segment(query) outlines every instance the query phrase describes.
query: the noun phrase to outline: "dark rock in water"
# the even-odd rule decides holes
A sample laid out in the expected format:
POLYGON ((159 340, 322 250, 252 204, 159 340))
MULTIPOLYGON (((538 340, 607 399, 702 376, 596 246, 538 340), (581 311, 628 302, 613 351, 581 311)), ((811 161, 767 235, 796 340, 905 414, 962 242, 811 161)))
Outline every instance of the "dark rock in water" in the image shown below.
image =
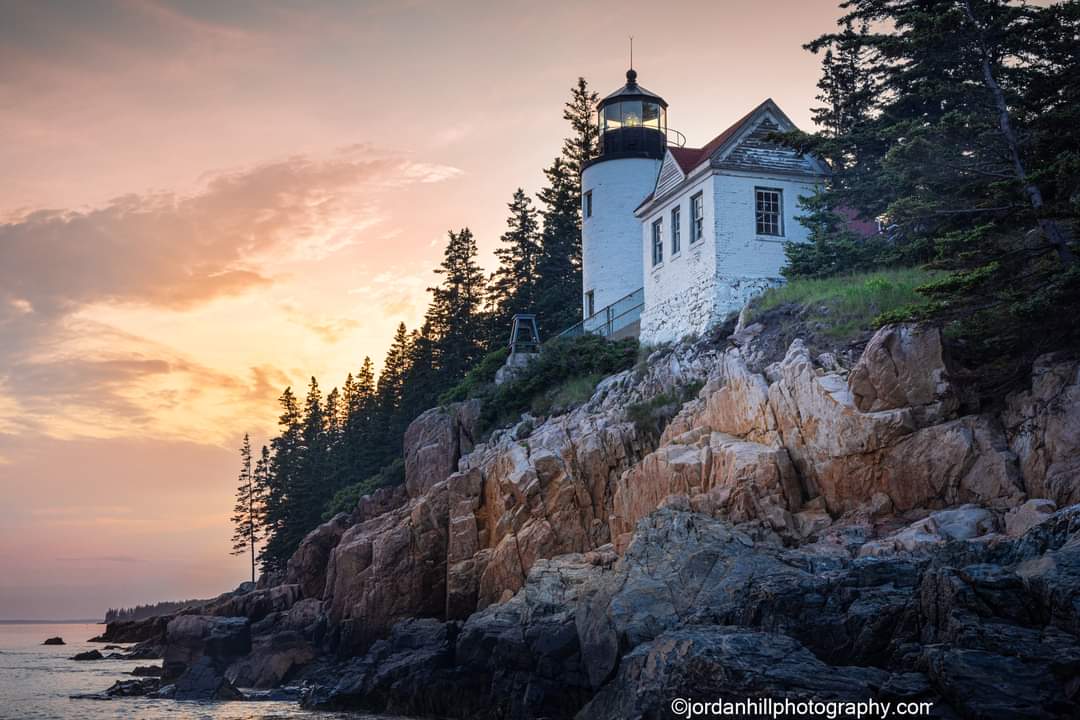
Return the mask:
POLYGON ((319 684, 303 692, 305 707, 489 720, 667 718, 673 697, 700 700, 759 698, 802 700, 933 702, 935 716, 950 718, 1078 718, 1080 709, 1080 506, 1061 511, 1016 540, 943 543, 924 552, 856 558, 758 540, 727 522, 668 507, 642 519, 624 556, 612 565, 604 560, 607 550, 536 561, 521 592, 472 615, 463 624, 430 619, 401 621, 366 653, 329 672, 307 676, 319 684))
POLYGON ((392 629, 390 637, 376 642, 364 657, 355 659, 347 664, 336 687, 320 689, 306 699, 306 706, 324 709, 350 709, 392 714, 398 713, 444 715, 454 708, 454 698, 468 699, 455 682, 453 670, 453 651, 459 627, 457 623, 444 623, 431 619, 402 621, 392 629))
POLYGON ((163 670, 161 666, 136 666, 131 672, 130 674, 137 677, 161 677, 163 670))
POLYGON ((138 678, 140 679, 124 680, 118 681, 104 693, 109 697, 124 697, 143 696, 151 694, 157 691, 160 685, 160 681, 156 678, 138 678))
POLYGON ((258 637, 252 642, 252 649, 249 655, 229 667, 225 675, 234 683, 245 688, 267 689, 272 688, 287 680, 300 668, 314 660, 317 654, 315 646, 306 640, 301 633, 294 630, 279 628, 274 632, 258 637))
POLYGON ((111 645, 106 645, 103 649, 107 651, 110 650, 126 650, 122 645, 109 644, 111 645))
POLYGON ((166 627, 172 616, 155 616, 141 620, 125 621, 115 621, 108 624, 104 633, 89 640, 89 642, 116 643, 137 643, 152 640, 163 640, 166 627))
POLYGON ((255 690, 244 693, 244 701, 285 701, 294 702, 301 698, 301 688, 294 686, 281 687, 265 690, 255 690))
POLYGON ((889 673, 876 668, 828 666, 796 641, 784 635, 734 628, 712 626, 681 629, 663 634, 650 642, 640 645, 622 659, 617 674, 579 714, 592 720, 620 720, 633 717, 667 717, 674 698, 703 700, 757 698, 852 702, 866 701, 879 694, 875 691, 887 681, 889 673))
POLYGON ((77 654, 69 659, 79 661, 91 661, 104 659, 102 653, 95 649, 77 654))
POLYGON ((125 659, 134 660, 138 660, 159 659, 163 658, 165 649, 164 642, 155 639, 145 641, 137 644, 130 649, 125 655, 125 659))
POLYGON ((186 670, 175 682, 175 691, 171 696, 177 700, 241 700, 243 696, 226 678, 210 657, 203 656, 186 670))
POLYGON ((41 645, 64 645, 66 644, 62 638, 57 636, 55 637, 47 638, 41 645))
POLYGON ((174 682, 204 657, 209 658, 222 676, 226 666, 231 662, 249 653, 251 649, 250 622, 244 617, 220 617, 193 615, 185 615, 171 619, 167 629, 167 641, 163 665, 165 682, 174 682))

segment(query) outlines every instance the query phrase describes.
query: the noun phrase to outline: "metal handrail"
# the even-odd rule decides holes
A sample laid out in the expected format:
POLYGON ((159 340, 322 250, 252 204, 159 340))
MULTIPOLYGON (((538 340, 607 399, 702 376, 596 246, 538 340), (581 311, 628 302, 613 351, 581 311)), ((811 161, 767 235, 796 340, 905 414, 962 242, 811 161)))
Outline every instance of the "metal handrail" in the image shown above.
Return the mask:
POLYGON ((600 335, 604 337, 609 337, 630 323, 617 323, 633 313, 644 307, 644 288, 640 288, 618 299, 612 303, 558 334, 554 338, 573 337, 587 332, 600 335), (627 301, 633 304, 626 306, 627 301), (625 307, 618 307, 623 303, 625 307))
POLYGON ((681 148, 685 146, 686 142, 685 136, 680 132, 670 128, 666 128, 665 135, 667 139, 667 143, 669 147, 674 147, 681 148), (673 133, 675 137, 673 138, 668 135, 669 133, 673 133))

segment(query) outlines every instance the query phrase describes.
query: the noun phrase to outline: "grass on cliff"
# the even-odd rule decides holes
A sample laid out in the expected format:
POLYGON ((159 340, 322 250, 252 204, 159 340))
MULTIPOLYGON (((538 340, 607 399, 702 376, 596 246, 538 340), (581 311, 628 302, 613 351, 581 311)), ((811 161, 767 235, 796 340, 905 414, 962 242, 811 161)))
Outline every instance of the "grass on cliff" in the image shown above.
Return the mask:
POLYGON ((917 288, 933 280, 935 274, 918 268, 897 268, 891 269, 814 279, 794 279, 779 287, 770 289, 751 304, 750 319, 754 320, 770 310, 789 304, 801 306, 804 320, 821 323, 823 333, 838 339, 848 338, 861 331, 873 329, 889 316, 896 316, 897 311, 912 309, 927 304, 928 300, 917 292, 917 288))
POLYGON ((344 487, 337 491, 327 504, 321 519, 325 521, 330 519, 340 512, 350 512, 355 509, 363 496, 372 494, 381 487, 404 484, 405 478, 404 459, 398 458, 371 477, 344 487))
POLYGON ((606 376, 632 367, 637 357, 638 344, 635 338, 611 342, 594 334, 577 337, 552 340, 544 344, 542 352, 515 379, 498 386, 494 385, 494 374, 506 359, 506 350, 497 351, 487 356, 456 386, 439 398, 444 403, 476 398, 482 401, 479 425, 482 432, 514 422, 522 413, 529 412, 540 415, 562 412, 589 399, 599 381, 606 376))

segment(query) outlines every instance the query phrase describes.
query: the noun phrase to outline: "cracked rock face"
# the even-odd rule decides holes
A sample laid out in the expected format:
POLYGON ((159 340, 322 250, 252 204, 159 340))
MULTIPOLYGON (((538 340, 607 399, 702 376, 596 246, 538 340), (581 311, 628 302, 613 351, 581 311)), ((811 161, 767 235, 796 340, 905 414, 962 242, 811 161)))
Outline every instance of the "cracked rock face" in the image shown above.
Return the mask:
POLYGON ((769 694, 782 685, 798 696, 930 698, 960 717, 1068 717, 1077 700, 1078 566, 1076 509, 1056 509, 1080 501, 1080 363, 1050 356, 1039 362, 1030 389, 1007 398, 1004 413, 962 415, 936 330, 894 325, 879 331, 848 370, 833 356, 816 358, 796 339, 781 359, 756 347, 753 332, 721 345, 704 342, 654 352, 643 366, 602 380, 590 401, 561 416, 525 419, 481 442, 475 431, 475 402, 434 409, 418 417, 406 432, 406 486, 366 498, 352 515, 335 518, 310 533, 288 565, 286 584, 224 599, 211 614, 239 614, 251 622, 251 655, 230 661, 230 677, 266 686, 291 677, 330 653, 346 662, 328 670, 310 704, 409 714, 500 719, 664 717, 661 697, 699 685, 716 692, 769 694), (684 395, 690 385, 701 387, 660 433, 630 421, 632 405, 684 395))

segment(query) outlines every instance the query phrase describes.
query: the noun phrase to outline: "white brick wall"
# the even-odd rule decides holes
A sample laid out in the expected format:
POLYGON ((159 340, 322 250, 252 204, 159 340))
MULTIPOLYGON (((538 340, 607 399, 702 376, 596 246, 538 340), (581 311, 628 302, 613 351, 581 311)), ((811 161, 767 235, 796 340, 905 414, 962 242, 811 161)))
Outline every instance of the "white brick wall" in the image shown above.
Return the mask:
POLYGON ((584 295, 592 290, 597 311, 642 287, 644 279, 640 244, 641 226, 633 212, 653 189, 661 161, 642 158, 625 158, 602 161, 589 166, 582 173, 582 193, 592 191, 593 214, 591 218, 583 218, 582 235, 583 285, 583 308, 585 308, 584 295))
POLYGON ((800 213, 798 196, 812 194, 813 182, 780 177, 752 176, 726 173, 711 175, 681 192, 641 219, 642 257, 645 268, 645 308, 643 313, 641 339, 647 343, 675 341, 686 335, 700 333, 729 314, 740 310, 749 299, 781 281, 780 269, 785 263, 783 242, 806 240, 807 230, 795 219, 800 213), (757 236, 755 222, 755 187, 778 189, 783 193, 784 236, 780 237, 757 236), (689 197, 702 190, 706 199, 704 210, 705 230, 703 240, 693 246, 689 245, 690 210, 689 197), (679 256, 670 257, 670 210, 676 203, 682 207, 682 249, 679 256), (665 256, 662 265, 653 268, 651 261, 652 223, 663 217, 665 256))

